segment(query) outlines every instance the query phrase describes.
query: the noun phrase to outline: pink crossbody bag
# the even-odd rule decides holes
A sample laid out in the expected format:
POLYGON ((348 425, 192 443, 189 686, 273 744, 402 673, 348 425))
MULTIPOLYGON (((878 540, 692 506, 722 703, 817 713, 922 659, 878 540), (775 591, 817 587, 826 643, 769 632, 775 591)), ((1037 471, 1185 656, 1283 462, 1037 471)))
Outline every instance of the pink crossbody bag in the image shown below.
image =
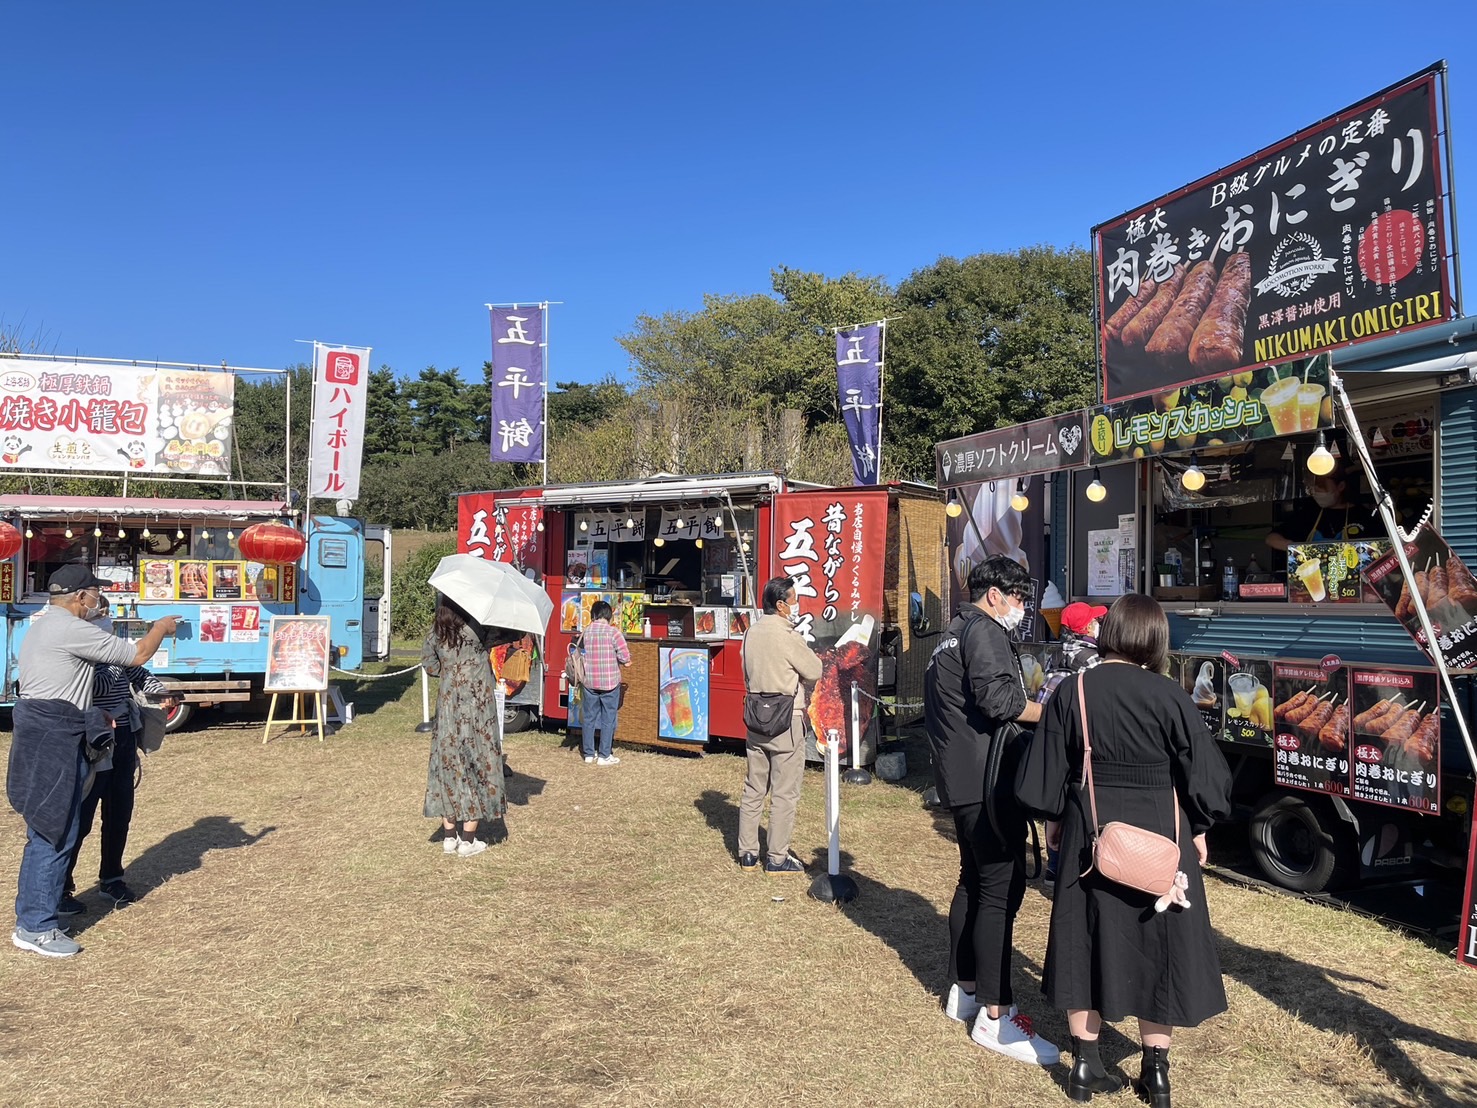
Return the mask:
POLYGON ((1077 691, 1084 750, 1083 781, 1088 792, 1091 814, 1093 864, 1083 873, 1084 878, 1094 868, 1111 881, 1158 897, 1168 893, 1174 885, 1181 861, 1179 842, 1180 814, 1177 793, 1174 789, 1175 836, 1173 840, 1152 831, 1117 820, 1100 827, 1093 784, 1090 736, 1085 701, 1085 670, 1078 674, 1077 691))

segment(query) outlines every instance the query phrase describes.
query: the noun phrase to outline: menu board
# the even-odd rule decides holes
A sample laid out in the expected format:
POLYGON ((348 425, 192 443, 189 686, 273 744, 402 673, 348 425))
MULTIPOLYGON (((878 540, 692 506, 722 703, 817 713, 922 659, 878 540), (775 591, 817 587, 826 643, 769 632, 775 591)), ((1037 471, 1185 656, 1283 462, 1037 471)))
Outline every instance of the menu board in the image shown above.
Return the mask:
POLYGON ((644 594, 631 592, 610 594, 613 609, 612 624, 627 635, 637 635, 641 634, 645 603, 644 594))
POLYGON ((659 647, 659 701, 658 734, 660 738, 702 745, 708 741, 709 668, 708 648, 667 647, 659 647))
POLYGON ((264 690, 270 692, 324 691, 328 685, 330 646, 330 618, 326 616, 275 616, 271 618, 268 634, 269 644, 264 690))
POLYGON ((184 600, 204 600, 209 598, 210 588, 209 562, 198 560, 183 560, 178 563, 178 598, 184 600))
POLYGON ((161 559, 145 559, 140 563, 139 584, 139 598, 146 600, 176 600, 176 574, 177 566, 174 561, 161 559))
POLYGON ((1180 660, 1180 684, 1189 693, 1207 728, 1213 736, 1222 736, 1225 730, 1225 661, 1218 656, 1184 655, 1180 660))
POLYGON ((1275 745, 1274 778, 1279 785, 1343 796, 1350 796, 1348 740, 1349 708, 1348 675, 1342 667, 1326 668, 1315 665, 1297 665, 1278 662, 1274 665, 1275 679, 1275 745))
POLYGON ((239 600, 244 598, 244 579, 243 564, 239 562, 211 562, 210 586, 211 598, 217 600, 239 600))
POLYGON ((1294 603, 1326 603, 1378 602, 1379 596, 1362 578, 1363 572, 1393 550, 1388 539, 1291 544, 1288 548, 1288 600, 1294 603))
POLYGON ((1224 736, 1229 741, 1266 747, 1273 744, 1273 717, 1271 700, 1274 675, 1271 661, 1241 659, 1240 664, 1227 669, 1223 688, 1225 724, 1224 736))
POLYGON ((570 634, 582 630, 584 625, 581 605, 580 594, 576 592, 563 592, 561 596, 560 615, 560 629, 563 633, 570 634))
MULTIPOLYGON (((1428 522, 1403 546, 1413 571, 1416 587, 1437 633, 1439 645, 1450 669, 1477 669, 1477 583, 1469 569, 1428 522)), ((1401 572, 1394 549, 1365 568, 1364 577, 1428 657, 1432 657, 1408 585, 1401 572)))
POLYGON ((1433 814, 1440 811, 1440 691, 1436 674, 1417 671, 1350 667, 1353 720, 1353 762, 1352 791, 1356 799, 1433 814))
POLYGON ((198 634, 201 642, 222 643, 227 642, 230 623, 230 607, 226 605, 204 604, 198 609, 198 634))

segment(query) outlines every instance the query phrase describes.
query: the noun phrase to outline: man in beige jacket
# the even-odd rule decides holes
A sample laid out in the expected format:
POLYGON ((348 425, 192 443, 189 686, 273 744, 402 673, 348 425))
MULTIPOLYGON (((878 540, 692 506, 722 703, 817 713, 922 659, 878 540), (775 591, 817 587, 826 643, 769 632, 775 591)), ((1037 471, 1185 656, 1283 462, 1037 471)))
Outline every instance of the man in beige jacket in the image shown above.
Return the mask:
POLYGON ((749 874, 759 871, 758 831, 766 794, 771 798, 767 856, 763 872, 774 875, 799 875, 805 872, 801 862, 788 852, 804 770, 803 716, 809 689, 821 676, 823 663, 793 626, 799 615, 793 579, 779 576, 766 582, 762 594, 763 615, 751 628, 744 639, 743 654, 746 689, 752 693, 796 694, 789 730, 771 738, 749 732, 746 743, 747 771, 739 812, 738 845, 740 867, 749 874))

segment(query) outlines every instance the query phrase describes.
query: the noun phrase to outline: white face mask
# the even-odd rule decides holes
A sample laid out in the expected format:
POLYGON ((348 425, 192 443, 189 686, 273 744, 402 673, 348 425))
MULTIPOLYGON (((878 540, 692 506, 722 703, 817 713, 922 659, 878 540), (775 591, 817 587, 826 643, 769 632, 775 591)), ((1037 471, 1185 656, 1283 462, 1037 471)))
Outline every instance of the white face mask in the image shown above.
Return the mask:
POLYGON ((1337 503, 1339 498, 1338 494, 1335 490, 1321 489, 1314 489, 1310 491, 1311 497, 1320 508, 1328 508, 1333 506, 1337 503))
POLYGON ((109 609, 109 605, 107 601, 99 597, 95 607, 85 603, 82 614, 83 619, 89 621, 97 621, 107 616, 109 609))
POLYGON ((1024 607, 1009 606, 1007 601, 1007 611, 1002 615, 995 618, 1008 632, 1015 630, 1023 619, 1025 614, 1024 607))

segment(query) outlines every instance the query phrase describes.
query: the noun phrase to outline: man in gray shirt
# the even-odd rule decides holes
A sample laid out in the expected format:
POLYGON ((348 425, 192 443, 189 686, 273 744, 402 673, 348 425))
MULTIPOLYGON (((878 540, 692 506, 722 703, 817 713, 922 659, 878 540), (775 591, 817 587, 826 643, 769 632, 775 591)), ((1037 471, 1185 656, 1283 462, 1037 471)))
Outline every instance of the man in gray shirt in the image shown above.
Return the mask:
POLYGON ((68 957, 82 948, 59 929, 57 907, 63 891, 69 857, 79 830, 79 815, 88 768, 86 745, 107 745, 112 723, 92 706, 94 664, 142 665, 177 626, 175 616, 162 616, 136 644, 111 636, 85 618, 105 604, 100 591, 104 583, 85 565, 69 565, 55 571, 48 582, 50 605, 37 616, 21 643, 18 658, 20 693, 13 712, 13 736, 7 779, 7 794, 13 808, 26 819, 28 834, 19 872, 14 945, 49 957, 68 957))

